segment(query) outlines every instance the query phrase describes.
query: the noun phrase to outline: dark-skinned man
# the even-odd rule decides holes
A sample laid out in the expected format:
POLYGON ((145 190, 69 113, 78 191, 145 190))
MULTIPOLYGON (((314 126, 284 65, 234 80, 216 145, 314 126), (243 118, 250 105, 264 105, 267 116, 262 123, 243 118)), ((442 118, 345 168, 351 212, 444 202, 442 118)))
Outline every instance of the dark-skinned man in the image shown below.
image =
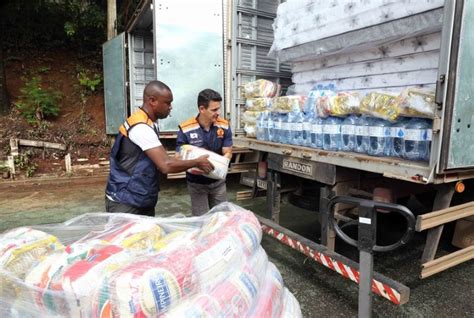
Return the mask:
POLYGON ((166 118, 171 113, 173 97, 171 90, 167 85, 159 81, 151 81, 144 90, 142 107, 128 118, 120 128, 110 156, 110 172, 105 193, 106 212, 118 212, 155 216, 155 206, 158 200, 159 184, 159 170, 164 174, 185 171, 190 168, 196 167, 207 173, 214 168, 207 158, 209 156, 202 156, 194 160, 181 160, 168 156, 159 139, 159 134, 157 120, 166 118))

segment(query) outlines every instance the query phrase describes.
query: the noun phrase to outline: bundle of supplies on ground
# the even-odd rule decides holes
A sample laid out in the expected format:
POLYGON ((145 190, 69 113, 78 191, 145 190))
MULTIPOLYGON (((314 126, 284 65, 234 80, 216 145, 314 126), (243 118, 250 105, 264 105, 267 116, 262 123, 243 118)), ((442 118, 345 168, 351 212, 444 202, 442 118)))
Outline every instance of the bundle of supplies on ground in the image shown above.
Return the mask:
POLYGON ((208 160, 214 165, 214 170, 207 174, 205 174, 201 169, 195 168, 188 169, 188 172, 192 174, 204 175, 207 177, 214 179, 225 179, 227 174, 230 160, 227 158, 205 149, 190 145, 184 145, 180 147, 180 157, 185 160, 192 160, 197 158, 203 155, 209 155, 208 160))
POLYGON ((222 203, 203 216, 187 218, 181 216, 168 218, 155 218, 126 214, 95 213, 85 214, 62 224, 14 229, 0 235, 0 279, 4 288, 0 289, 0 314, 4 317, 247 317, 302 317, 298 301, 284 286, 282 278, 277 268, 269 260, 261 245, 262 233, 260 224, 253 213, 230 203, 222 203), (69 231, 82 232, 82 237, 71 242, 67 235, 69 231))

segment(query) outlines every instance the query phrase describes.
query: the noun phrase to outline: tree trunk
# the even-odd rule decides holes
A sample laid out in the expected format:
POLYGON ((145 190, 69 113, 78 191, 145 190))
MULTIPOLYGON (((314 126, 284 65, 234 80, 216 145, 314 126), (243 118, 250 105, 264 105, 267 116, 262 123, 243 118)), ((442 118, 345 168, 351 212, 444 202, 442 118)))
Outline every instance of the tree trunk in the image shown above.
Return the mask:
POLYGON ((4 64, 4 59, 2 47, 2 43, 0 41, 0 114, 5 115, 9 113, 11 105, 9 100, 8 95, 6 83, 6 80, 4 64))
POLYGON ((116 0, 107 0, 107 40, 109 40, 113 38, 117 35, 116 22, 117 18, 116 5, 116 0))

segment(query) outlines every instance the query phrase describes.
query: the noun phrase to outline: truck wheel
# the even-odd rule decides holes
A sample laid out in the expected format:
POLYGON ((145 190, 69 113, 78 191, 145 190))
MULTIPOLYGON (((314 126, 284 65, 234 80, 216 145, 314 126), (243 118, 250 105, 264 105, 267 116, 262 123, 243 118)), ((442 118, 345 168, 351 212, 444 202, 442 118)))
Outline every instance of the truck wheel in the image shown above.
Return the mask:
POLYGON ((319 192, 317 192, 312 195, 307 194, 305 193, 301 194, 297 194, 294 192, 290 193, 289 192, 288 199, 289 203, 300 208, 311 211, 316 212, 320 211, 319 210, 319 192))

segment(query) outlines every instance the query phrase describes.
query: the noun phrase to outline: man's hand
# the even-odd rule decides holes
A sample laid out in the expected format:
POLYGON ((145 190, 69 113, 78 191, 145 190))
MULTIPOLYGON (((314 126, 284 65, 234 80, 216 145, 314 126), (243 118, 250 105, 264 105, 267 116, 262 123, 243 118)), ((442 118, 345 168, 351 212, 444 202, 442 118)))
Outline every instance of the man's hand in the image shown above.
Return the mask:
POLYGON ((207 174, 214 170, 214 167, 211 162, 207 159, 210 156, 208 155, 203 155, 195 159, 196 164, 194 166, 201 170, 205 173, 207 174))

